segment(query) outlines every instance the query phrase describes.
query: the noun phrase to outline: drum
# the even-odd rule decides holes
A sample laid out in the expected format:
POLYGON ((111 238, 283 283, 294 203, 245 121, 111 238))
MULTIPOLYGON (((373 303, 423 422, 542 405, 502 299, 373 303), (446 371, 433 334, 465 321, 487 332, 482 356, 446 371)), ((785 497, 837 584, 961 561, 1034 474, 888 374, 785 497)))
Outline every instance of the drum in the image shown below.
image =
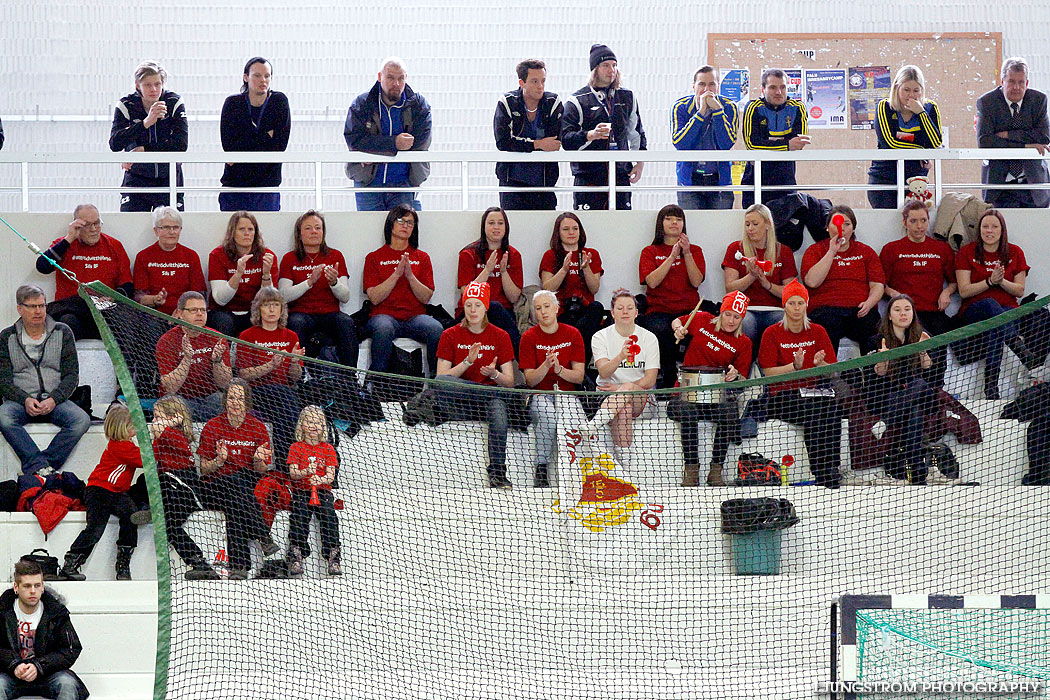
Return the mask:
MULTIPOLYGON (((725 370, 721 368, 707 367, 681 367, 678 374, 680 388, 717 385, 723 383, 725 370)), ((692 391, 684 392, 680 395, 683 401, 705 404, 715 404, 725 402, 725 392, 723 388, 718 390, 692 391)))

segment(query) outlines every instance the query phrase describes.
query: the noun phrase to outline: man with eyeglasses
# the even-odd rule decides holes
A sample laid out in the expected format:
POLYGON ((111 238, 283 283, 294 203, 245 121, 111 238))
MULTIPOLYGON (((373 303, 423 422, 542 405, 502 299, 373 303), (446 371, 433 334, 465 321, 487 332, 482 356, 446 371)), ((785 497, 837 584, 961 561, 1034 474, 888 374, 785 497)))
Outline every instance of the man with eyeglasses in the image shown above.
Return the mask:
MULTIPOLYGON (((36 270, 44 275, 56 271, 53 260, 70 272, 82 283, 99 281, 129 297, 133 294, 130 260, 121 243, 114 238, 102 233, 103 222, 97 208, 89 203, 76 206, 66 235, 55 240, 45 254, 37 258, 36 270)), ((49 305, 48 312, 56 321, 68 325, 77 340, 101 337, 84 300, 79 297, 77 283, 59 271, 56 275, 56 299, 49 305)))
POLYGON ((73 334, 68 326, 48 316, 46 298, 42 289, 35 285, 22 285, 16 291, 17 310, 20 319, 0 333, 0 393, 4 397, 0 409, 0 430, 20 460, 23 473, 45 476, 62 468, 77 443, 90 425, 90 416, 69 399, 79 382, 79 368, 73 334), (28 422, 50 422, 61 429, 42 452, 24 428, 28 422))
POLYGON ((207 421, 223 412, 222 392, 232 379, 229 345, 219 337, 196 330, 207 326, 207 303, 202 293, 188 290, 179 297, 174 317, 187 323, 187 327, 177 326, 166 332, 156 344, 156 356, 160 379, 159 395, 177 395, 184 399, 189 407, 194 421, 207 421))

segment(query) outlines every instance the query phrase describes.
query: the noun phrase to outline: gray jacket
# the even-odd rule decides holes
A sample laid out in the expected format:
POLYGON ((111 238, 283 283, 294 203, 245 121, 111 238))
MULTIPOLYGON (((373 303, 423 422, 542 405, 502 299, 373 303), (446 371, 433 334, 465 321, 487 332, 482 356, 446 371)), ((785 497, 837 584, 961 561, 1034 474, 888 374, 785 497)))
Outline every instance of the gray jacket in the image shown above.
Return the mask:
POLYGON ((22 341, 24 326, 20 318, 13 326, 0 330, 0 394, 3 398, 23 404, 29 396, 41 400, 50 397, 58 404, 66 401, 77 387, 79 380, 79 366, 73 333, 67 325, 55 321, 48 315, 45 324, 45 336, 42 355, 39 363, 35 363, 27 353, 22 341))

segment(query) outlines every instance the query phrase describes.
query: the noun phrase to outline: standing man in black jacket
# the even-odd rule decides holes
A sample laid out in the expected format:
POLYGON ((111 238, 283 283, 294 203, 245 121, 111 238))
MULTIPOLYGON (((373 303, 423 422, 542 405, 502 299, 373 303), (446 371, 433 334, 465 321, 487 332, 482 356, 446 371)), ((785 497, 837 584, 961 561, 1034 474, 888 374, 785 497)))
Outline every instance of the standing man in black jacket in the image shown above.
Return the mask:
POLYGON ((90 694, 77 675, 70 670, 82 651, 82 646, 70 619, 69 611, 58 596, 44 588, 42 567, 36 562, 21 560, 15 564, 13 589, 0 594, 0 615, 3 621, 3 633, 0 637, 0 700, 6 700, 26 695, 38 695, 59 700, 85 700, 90 694))
MULTIPOLYGON (((1047 112, 1047 98, 1044 93, 1028 88, 1028 66, 1023 58, 1008 58, 1002 65, 1000 86, 981 96, 977 102, 977 121, 978 143, 980 148, 1032 148, 1045 156, 1050 142, 1050 123, 1047 112)), ((1046 160, 988 160, 982 167, 982 182, 988 184, 1047 183, 1050 179, 1046 160)), ((983 192, 984 200, 998 208, 1046 208, 1050 202, 1050 190, 1008 190, 988 189, 983 192)))
MULTIPOLYGON (((188 138, 188 126, 185 107, 179 94, 164 90, 167 74, 161 65, 152 61, 144 61, 135 71, 135 91, 119 100, 115 109, 109 143, 112 151, 146 151, 183 152, 187 150, 188 138)), ((165 163, 124 163, 123 187, 169 188, 169 165, 165 163)), ((156 207, 168 205, 171 199, 167 193, 135 193, 123 192, 121 198, 120 210, 124 212, 152 211, 156 207)), ((177 186, 183 186, 182 163, 176 165, 177 186)), ((177 209, 184 210, 183 192, 177 193, 177 209)))
MULTIPOLYGON (((525 153, 537 151, 556 151, 560 149, 559 130, 563 107, 556 93, 545 92, 546 66, 542 60, 528 59, 516 65, 519 89, 507 93, 500 98, 495 111, 493 127, 497 149, 503 151, 525 153)), ((552 187, 556 185, 560 174, 559 162, 531 163, 518 162, 508 163, 496 163, 496 173, 501 187, 552 187)), ((552 210, 557 208, 557 195, 553 192, 500 192, 500 202, 503 210, 552 210)))
MULTIPOLYGON (((641 121, 637 103, 631 91, 620 87, 620 75, 615 54, 605 45, 596 44, 591 47, 589 58, 591 74, 588 84, 574 93, 565 103, 561 124, 561 143, 566 150, 646 150, 646 137, 641 121)), ((575 186, 608 186, 608 165, 603 162, 575 162, 571 165, 575 186)), ((574 209, 608 209, 608 192, 575 192, 574 197, 574 209)), ((644 163, 617 162, 616 169, 616 186, 626 188, 640 179, 644 163)), ((631 192, 617 189, 616 209, 631 209, 631 192)))

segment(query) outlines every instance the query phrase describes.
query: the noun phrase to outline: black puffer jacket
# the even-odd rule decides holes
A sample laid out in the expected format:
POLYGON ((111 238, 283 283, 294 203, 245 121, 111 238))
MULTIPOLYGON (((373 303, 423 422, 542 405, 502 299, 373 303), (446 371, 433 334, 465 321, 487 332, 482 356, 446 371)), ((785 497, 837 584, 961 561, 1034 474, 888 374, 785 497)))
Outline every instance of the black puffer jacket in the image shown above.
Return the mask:
MULTIPOLYGON (((89 695, 87 688, 71 669, 83 649, 70 619, 70 614, 62 599, 50 590, 45 590, 41 599, 44 611, 36 631, 34 646, 34 656, 29 660, 37 666, 38 676, 35 685, 42 684, 46 678, 60 671, 68 671, 76 678, 78 685, 78 696, 80 700, 86 700, 89 695)), ((0 637, 0 670, 12 676, 16 666, 23 662, 19 652, 17 636, 17 619, 13 607, 17 598, 15 592, 9 589, 0 596, 0 615, 3 621, 3 633, 0 637)))

